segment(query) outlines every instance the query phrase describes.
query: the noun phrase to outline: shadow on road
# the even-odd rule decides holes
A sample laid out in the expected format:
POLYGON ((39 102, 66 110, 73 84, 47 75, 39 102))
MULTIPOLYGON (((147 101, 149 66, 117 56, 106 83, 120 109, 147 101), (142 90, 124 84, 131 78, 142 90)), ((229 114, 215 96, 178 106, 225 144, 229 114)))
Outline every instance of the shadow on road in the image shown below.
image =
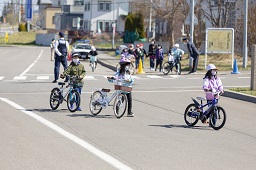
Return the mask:
POLYGON ((24 111, 30 111, 43 112, 63 112, 64 111, 65 112, 69 110, 67 109, 58 109, 60 110, 56 109, 58 110, 46 109, 27 109, 24 111))
POLYGON ((66 116, 73 117, 77 117, 92 118, 107 118, 108 119, 113 118, 117 118, 115 116, 111 115, 97 115, 95 116, 91 114, 70 114, 66 116))
POLYGON ((207 130, 211 130, 213 129, 207 126, 193 126, 193 127, 185 125, 180 125, 170 124, 168 125, 148 125, 151 126, 156 127, 171 128, 179 128, 192 129, 207 130))

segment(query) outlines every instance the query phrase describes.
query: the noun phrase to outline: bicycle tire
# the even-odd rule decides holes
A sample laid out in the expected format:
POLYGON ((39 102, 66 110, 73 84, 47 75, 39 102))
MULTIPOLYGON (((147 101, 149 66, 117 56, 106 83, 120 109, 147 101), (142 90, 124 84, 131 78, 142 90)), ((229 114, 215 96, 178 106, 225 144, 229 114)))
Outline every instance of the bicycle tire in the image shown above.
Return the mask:
POLYGON ((191 104, 190 104, 186 107, 185 111, 184 116, 185 123, 189 126, 193 126, 197 124, 195 123, 197 123, 199 119, 198 116, 191 116, 191 112, 194 112, 196 109, 197 108, 195 104, 193 103, 191 104), (190 118, 190 120, 187 119, 190 118))
POLYGON ((95 67, 95 62, 91 62, 92 73, 93 71, 94 73, 95 67))
POLYGON ((117 118, 121 118, 124 114, 126 110, 127 106, 127 98, 125 94, 121 93, 117 95, 114 102, 113 107, 114 113, 117 118), (122 112, 121 109, 121 108, 123 108, 122 112))
POLYGON ((73 112, 77 111, 78 107, 79 109, 80 103, 81 101, 79 92, 75 91, 77 90, 73 90, 68 94, 67 99, 67 107, 70 112, 73 112))
POLYGON ((170 72, 171 68, 171 66, 169 62, 165 62, 163 65, 163 71, 161 71, 165 74, 163 75, 166 75, 170 72))
POLYGON ((225 125, 226 119, 226 113, 224 109, 222 107, 218 106, 217 107, 218 112, 215 112, 213 109, 211 116, 210 114, 210 119, 209 123, 211 127, 215 130, 219 130, 220 129, 225 125), (221 115, 222 113, 222 117, 221 115), (219 122, 221 123, 218 123, 219 122))
POLYGON ((117 63, 116 66, 116 71, 119 71, 120 67, 120 63, 117 63))
POLYGON ((57 88, 52 89, 50 96, 50 101, 49 99, 50 103, 50 107, 53 109, 51 110, 56 110, 59 106, 61 102, 60 101, 60 89, 56 87, 57 88))
POLYGON ((133 63, 131 61, 129 70, 131 75, 133 75, 135 72, 135 67, 133 63))
POLYGON ((181 63, 179 61, 177 64, 177 74, 180 75, 181 73, 181 63))
POLYGON ((97 115, 101 112, 102 108, 102 106, 100 102, 103 98, 103 96, 101 92, 100 91, 96 91, 91 95, 90 100, 89 106, 90 110, 90 111, 93 115, 97 115))

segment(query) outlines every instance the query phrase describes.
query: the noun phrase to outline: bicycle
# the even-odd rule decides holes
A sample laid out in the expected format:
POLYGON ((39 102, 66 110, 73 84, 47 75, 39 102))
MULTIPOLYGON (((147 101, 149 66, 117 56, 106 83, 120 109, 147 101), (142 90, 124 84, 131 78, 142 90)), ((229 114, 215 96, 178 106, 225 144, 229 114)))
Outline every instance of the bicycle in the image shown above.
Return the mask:
POLYGON ((97 56, 92 56, 91 54, 90 59, 90 65, 92 69, 92 71, 93 73, 96 68, 97 56))
POLYGON ((77 91, 76 88, 80 87, 83 85, 76 83, 79 78, 76 76, 72 76, 74 77, 70 77, 69 82, 67 86, 63 86, 65 85, 65 82, 58 82, 58 85, 61 87, 56 87, 51 90, 50 99, 50 107, 54 110, 56 110, 63 101, 66 101, 67 103, 67 107, 70 112, 74 112, 79 108, 80 104, 80 95, 77 91), (65 88, 66 89, 69 88, 67 92, 65 92, 65 88))
POLYGON ((203 101, 207 99, 201 97, 197 97, 197 99, 201 101, 201 103, 197 102, 196 100, 192 98, 192 99, 194 103, 190 104, 186 107, 184 115, 184 119, 187 125, 189 126, 193 126, 197 123, 199 119, 203 121, 209 116, 209 124, 214 130, 218 130, 222 128, 225 124, 226 120, 226 113, 224 109, 220 106, 218 105, 219 97, 221 93, 220 91, 216 92, 209 92, 213 94, 214 98, 213 100, 209 101, 205 104, 203 104, 203 101), (204 112, 204 109, 207 105, 208 107, 204 112))
POLYGON ((169 74, 170 70, 171 72, 173 71, 173 67, 176 66, 177 66, 176 71, 176 72, 179 76, 181 73, 181 66, 180 59, 177 60, 179 61, 176 61, 170 60, 164 63, 163 66, 163 72, 165 75, 169 74))
POLYGON ((114 113, 117 118, 121 118, 124 114, 126 110, 127 106, 127 98, 125 94, 131 92, 133 88, 124 86, 121 85, 123 80, 115 80, 112 78, 108 77, 108 79, 110 79, 116 82, 116 83, 114 86, 115 91, 109 98, 108 95, 109 91, 110 93, 110 89, 106 89, 104 88, 97 90, 93 92, 90 98, 90 102, 89 106, 90 108, 90 112, 95 116, 97 115, 104 109, 108 106, 113 106, 114 113), (111 101, 115 98, 113 105, 110 105, 111 101))
MULTIPOLYGON (((134 64, 135 60, 134 55, 128 55, 127 58, 131 61, 129 69, 131 75, 133 75, 134 74, 136 69, 135 68, 134 64)), ((120 63, 118 62, 116 65, 116 71, 118 71, 120 67, 120 63)))

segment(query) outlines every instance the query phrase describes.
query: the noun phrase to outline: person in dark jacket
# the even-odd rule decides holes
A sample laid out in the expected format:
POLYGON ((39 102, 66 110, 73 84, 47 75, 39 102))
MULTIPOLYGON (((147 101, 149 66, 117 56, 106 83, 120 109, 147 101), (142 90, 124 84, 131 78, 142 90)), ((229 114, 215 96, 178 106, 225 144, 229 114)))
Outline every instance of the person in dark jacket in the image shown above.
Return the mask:
POLYGON ((191 73, 195 73, 197 69, 198 61, 200 52, 199 52, 193 43, 188 40, 188 38, 183 38, 183 43, 188 46, 187 47, 189 54, 189 58, 190 56, 193 60, 193 64, 192 69, 189 73, 189 74, 191 73))
POLYGON ((156 51, 156 65, 155 70, 156 72, 159 64, 160 69, 159 67, 159 72, 162 72, 162 63, 164 59, 164 52, 162 48, 162 46, 163 45, 159 44, 156 51))
POLYGON ((97 69, 97 58, 98 54, 96 49, 95 46, 91 46, 91 52, 90 50, 89 55, 93 57, 90 57, 90 64, 90 66, 92 61, 91 60, 95 60, 95 69, 97 69))
POLYGON ((150 70, 154 70, 155 62, 155 53, 157 46, 156 48, 155 41, 152 41, 150 45, 149 46, 148 56, 150 57, 150 70))
MULTIPOLYGON (((55 42, 54 48, 55 52, 54 75, 54 81, 51 83, 56 83, 59 77, 60 63, 63 65, 65 71, 66 68, 67 70, 67 58, 66 58, 68 54, 69 47, 69 43, 64 38, 64 33, 60 32, 59 33, 59 40, 55 42)), ((69 81, 68 80, 68 77, 67 76, 65 82, 69 81)))

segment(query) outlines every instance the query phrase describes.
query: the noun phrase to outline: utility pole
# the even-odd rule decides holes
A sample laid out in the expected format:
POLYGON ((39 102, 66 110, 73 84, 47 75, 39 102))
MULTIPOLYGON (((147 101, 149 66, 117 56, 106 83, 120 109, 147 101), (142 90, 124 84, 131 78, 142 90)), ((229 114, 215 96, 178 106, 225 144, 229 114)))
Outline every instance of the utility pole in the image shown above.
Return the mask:
POLYGON ((243 40, 243 68, 246 68, 247 66, 247 53, 248 55, 247 48, 247 24, 248 20, 247 22, 248 18, 248 0, 244 0, 244 25, 243 40))
POLYGON ((114 2, 113 7, 114 5, 113 10, 113 17, 112 30, 113 30, 112 33, 112 49, 114 49, 114 44, 115 44, 114 40, 115 34, 115 29, 116 25, 115 21, 116 15, 115 17, 116 4, 116 0, 114 0, 114 2))

